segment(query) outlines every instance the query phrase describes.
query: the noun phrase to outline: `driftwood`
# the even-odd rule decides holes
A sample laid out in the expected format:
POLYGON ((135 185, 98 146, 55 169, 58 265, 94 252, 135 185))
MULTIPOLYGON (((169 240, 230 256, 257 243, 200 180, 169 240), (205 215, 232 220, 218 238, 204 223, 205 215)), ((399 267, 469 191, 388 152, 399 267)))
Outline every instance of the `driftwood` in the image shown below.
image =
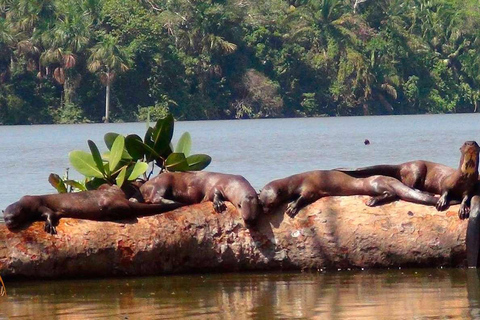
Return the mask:
MULTIPOLYGON (((180 208, 174 211, 159 215, 141 218, 134 221, 107 222, 67 219, 62 219, 57 229, 59 234, 51 236, 43 231, 43 223, 37 222, 25 230, 15 233, 9 232, 4 225, 0 225, 0 276, 5 277, 20 276, 42 278, 93 276, 148 275, 212 271, 275 270, 303 270, 386 267, 395 268, 413 266, 423 267, 466 266, 467 255, 465 241, 468 222, 459 220, 457 215, 458 205, 453 206, 444 212, 438 212, 432 207, 399 201, 374 208, 367 207, 364 203, 367 197, 353 196, 349 197, 326 197, 306 207, 292 220, 280 210, 275 214, 261 217, 256 227, 248 229, 234 207, 227 202, 227 211, 221 214, 215 213, 210 202, 180 208)), ((477 259, 478 250, 469 256, 470 261, 477 259)), ((470 231, 470 237, 478 237, 478 232, 470 231)), ((477 228, 475 218, 469 228, 477 228)))

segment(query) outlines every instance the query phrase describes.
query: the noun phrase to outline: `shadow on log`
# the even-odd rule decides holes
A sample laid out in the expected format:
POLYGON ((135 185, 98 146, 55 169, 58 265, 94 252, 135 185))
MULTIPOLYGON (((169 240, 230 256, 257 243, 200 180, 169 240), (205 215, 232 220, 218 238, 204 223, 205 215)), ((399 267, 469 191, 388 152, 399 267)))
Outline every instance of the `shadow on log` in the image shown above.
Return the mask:
POLYGON ((57 229, 59 234, 53 236, 43 231, 43 223, 35 223, 29 228, 17 233, 9 232, 4 225, 0 225, 0 275, 7 278, 16 276, 41 278, 100 276, 144 275, 202 272, 261 270, 308 270, 345 268, 466 266, 467 255, 465 242, 467 222, 459 220, 457 214, 458 206, 453 206, 446 212, 437 212, 435 208, 401 201, 373 208, 367 207, 364 203, 368 197, 360 196, 345 197, 325 197, 306 207, 293 219, 283 214, 284 208, 275 214, 261 217, 256 227, 248 229, 234 207, 228 202, 226 212, 220 214, 214 213, 211 202, 180 208, 164 214, 120 222, 99 222, 83 220, 62 219, 57 229))

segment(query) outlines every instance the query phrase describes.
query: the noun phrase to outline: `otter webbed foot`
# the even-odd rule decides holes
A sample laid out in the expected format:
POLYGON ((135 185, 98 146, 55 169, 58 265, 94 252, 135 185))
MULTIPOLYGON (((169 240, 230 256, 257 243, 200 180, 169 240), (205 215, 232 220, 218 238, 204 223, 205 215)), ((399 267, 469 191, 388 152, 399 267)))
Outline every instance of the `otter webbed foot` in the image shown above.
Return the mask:
POLYGON ((459 218, 462 220, 469 218, 470 211, 470 207, 466 205, 462 204, 458 212, 459 218))
POLYGON ((39 208, 39 209, 41 213, 41 217, 45 220, 44 231, 53 235, 57 234, 56 227, 57 225, 58 227, 59 220, 58 216, 50 209, 44 206, 43 206, 39 208))
POLYGON ((294 218, 298 213, 299 210, 297 206, 297 204, 295 201, 288 204, 285 212, 290 218, 294 218))
POLYGON ((54 222, 51 218, 50 216, 46 219, 44 227, 44 231, 52 235, 57 234, 56 226, 58 225, 58 221, 54 222))
POLYGON ((368 199, 365 203, 367 206, 372 207, 373 207, 379 204, 380 200, 379 201, 378 197, 372 197, 368 199))
POLYGON ((214 210, 218 213, 220 213, 224 212, 227 208, 224 201, 224 197, 220 191, 219 190, 215 190, 213 196, 213 200, 212 198, 214 210))
POLYGON ((440 198, 436 204, 435 206, 438 211, 442 211, 446 210, 448 206, 447 193, 444 193, 440 198))
POLYGON ((227 208, 224 201, 222 200, 217 200, 213 202, 213 205, 215 212, 220 213, 224 212, 227 208))

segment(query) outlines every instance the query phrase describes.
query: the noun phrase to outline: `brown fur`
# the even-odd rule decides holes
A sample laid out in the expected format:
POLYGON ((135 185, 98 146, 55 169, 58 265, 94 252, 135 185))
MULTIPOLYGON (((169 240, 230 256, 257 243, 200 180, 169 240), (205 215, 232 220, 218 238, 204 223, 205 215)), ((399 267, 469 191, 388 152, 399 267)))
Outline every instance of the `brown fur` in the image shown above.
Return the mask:
POLYGON ((452 199, 461 201, 461 205, 459 211, 459 217, 462 219, 467 218, 469 213, 469 207, 468 203, 473 194, 475 186, 478 180, 479 148, 478 144, 474 141, 466 141, 460 149, 461 155, 458 170, 444 165, 432 162, 420 160, 408 162, 397 165, 382 165, 360 168, 351 170, 347 169, 335 169, 337 170, 346 173, 355 177, 364 177, 372 175, 382 175, 394 177, 409 187, 432 193, 441 195, 435 207, 440 211, 446 209, 452 199))
POLYGON ((223 200, 229 201, 234 205, 241 214, 245 221, 250 222, 255 220, 260 210, 257 192, 243 176, 202 171, 200 172, 168 172, 162 173, 144 184, 140 189, 142 195, 146 203, 161 203, 169 200, 176 201, 187 204, 193 204, 208 201, 213 201, 214 210, 219 213, 224 211, 226 207, 223 200))
POLYGON ((66 217, 80 219, 84 219, 102 221, 112 221, 160 213, 172 210, 183 205, 181 204, 168 204, 152 205, 132 202, 128 201, 123 191, 116 186, 103 185, 97 190, 74 193, 68 193, 34 196, 24 196, 18 201, 8 206, 4 213, 4 218, 7 228, 12 231, 18 230, 28 226, 35 221, 45 221, 45 231, 55 235, 59 219, 66 217))
POLYGON ((355 178, 345 173, 332 170, 318 170, 303 173, 270 182, 261 190, 259 197, 260 202, 265 212, 268 212, 285 202, 289 202, 286 212, 289 216, 294 217, 302 207, 317 200, 322 197, 331 196, 368 195, 373 197, 365 204, 372 206, 399 198, 408 201, 425 204, 433 205, 438 201, 438 197, 434 197, 428 194, 409 188, 396 179, 391 177, 381 176, 374 176, 366 178, 355 178))

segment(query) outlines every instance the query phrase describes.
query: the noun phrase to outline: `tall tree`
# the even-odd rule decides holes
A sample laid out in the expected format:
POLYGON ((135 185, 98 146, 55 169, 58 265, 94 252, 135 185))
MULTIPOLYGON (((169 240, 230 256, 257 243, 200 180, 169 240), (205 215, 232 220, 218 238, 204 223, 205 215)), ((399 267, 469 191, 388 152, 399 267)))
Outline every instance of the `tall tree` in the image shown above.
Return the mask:
POLYGON ((91 49, 91 54, 88 60, 88 68, 90 72, 98 73, 101 81, 106 86, 105 107, 105 116, 104 120, 107 124, 111 118, 109 116, 110 112, 110 94, 111 86, 117 74, 127 71, 132 62, 128 50, 119 44, 117 38, 110 34, 102 33, 99 40, 91 49))

